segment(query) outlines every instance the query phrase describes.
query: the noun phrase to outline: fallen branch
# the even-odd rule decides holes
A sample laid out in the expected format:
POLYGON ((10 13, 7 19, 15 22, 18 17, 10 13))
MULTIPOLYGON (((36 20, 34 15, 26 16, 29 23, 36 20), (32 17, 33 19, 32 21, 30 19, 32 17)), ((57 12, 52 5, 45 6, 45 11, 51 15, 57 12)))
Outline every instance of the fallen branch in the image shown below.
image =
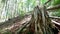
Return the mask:
POLYGON ((31 15, 30 18, 25 21, 22 25, 23 26, 19 27, 19 29, 15 32, 16 34, 21 32, 24 28, 26 28, 27 25, 30 25, 30 23, 29 23, 31 19, 31 15))
POLYGON ((27 28, 25 27, 31 23, 27 22, 21 27, 20 28, 18 31, 15 32, 17 33, 21 32, 24 28, 27 28))
POLYGON ((60 17, 49 16, 49 18, 56 19, 60 19, 60 17))
POLYGON ((57 22, 53 20, 50 20, 55 24, 56 24, 60 26, 60 23, 57 22))
POLYGON ((46 9, 48 10, 53 10, 60 9, 60 5, 55 5, 57 6, 51 6, 46 9))

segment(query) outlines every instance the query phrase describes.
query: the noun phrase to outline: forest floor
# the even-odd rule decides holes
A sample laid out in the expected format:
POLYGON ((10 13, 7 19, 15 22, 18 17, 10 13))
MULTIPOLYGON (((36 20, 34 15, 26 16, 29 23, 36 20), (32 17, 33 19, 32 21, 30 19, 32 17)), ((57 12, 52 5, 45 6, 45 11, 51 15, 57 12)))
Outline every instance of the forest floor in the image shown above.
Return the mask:
POLYGON ((30 15, 26 17, 23 17, 25 18, 20 21, 16 23, 15 23, 12 25, 8 27, 3 29, 3 31, 8 29, 8 30, 12 31, 16 31, 18 28, 23 27, 21 26, 25 24, 25 23, 30 21, 31 19, 31 15, 30 15))

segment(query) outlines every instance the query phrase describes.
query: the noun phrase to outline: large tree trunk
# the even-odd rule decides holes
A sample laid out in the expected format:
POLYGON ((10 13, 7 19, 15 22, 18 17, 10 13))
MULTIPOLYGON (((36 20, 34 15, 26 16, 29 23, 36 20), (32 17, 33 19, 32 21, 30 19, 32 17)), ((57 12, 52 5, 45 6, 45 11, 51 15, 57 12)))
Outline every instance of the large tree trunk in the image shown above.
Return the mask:
POLYGON ((23 31, 24 34, 27 33, 26 34, 30 33, 28 34, 57 34, 58 31, 55 27, 53 23, 51 23, 51 19, 50 19, 48 14, 47 13, 45 6, 41 6, 41 7, 38 6, 34 8, 32 15, 32 17, 30 23, 29 21, 30 25, 26 30, 25 33, 23 31), (54 33, 54 31, 55 31, 55 32, 54 33))
POLYGON ((57 34, 53 32, 56 31, 54 29, 55 27, 53 23, 51 23, 51 19, 50 19, 48 14, 47 13, 45 6, 37 7, 39 6, 35 7, 33 13, 34 13, 32 18, 33 18, 31 25, 30 30, 33 31, 32 28, 35 29, 34 32, 34 34, 57 34), (34 23, 33 21, 34 19, 34 23), (33 26, 32 27, 32 25, 33 25, 33 26), (34 26, 35 26, 35 27, 34 28, 34 26))

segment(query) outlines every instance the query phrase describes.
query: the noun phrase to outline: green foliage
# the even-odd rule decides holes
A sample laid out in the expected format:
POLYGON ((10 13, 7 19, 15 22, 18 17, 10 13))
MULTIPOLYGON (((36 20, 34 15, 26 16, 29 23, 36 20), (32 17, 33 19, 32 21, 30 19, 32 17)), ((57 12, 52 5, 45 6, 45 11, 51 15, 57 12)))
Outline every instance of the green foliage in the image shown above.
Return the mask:
POLYGON ((43 4, 49 0, 41 0, 41 2, 40 0, 41 4, 43 4))
POLYGON ((57 5, 60 4, 60 0, 54 0, 53 5, 57 5))
POLYGON ((7 2, 9 0, 2 0, 3 3, 7 2))
MULTIPOLYGON (((14 16, 16 16, 16 15, 24 15, 26 13, 30 11, 32 11, 35 6, 37 5, 37 0, 19 0, 18 2, 16 2, 17 0, 14 0, 12 1, 12 0, 1 0, 1 2, 3 2, 1 3, 2 6, 2 3, 4 3, 2 9, 5 9, 5 14, 3 15, 3 17, 5 20, 6 18, 13 18, 14 16), (16 7, 13 7, 13 4, 17 5, 18 4, 17 8, 19 8, 16 10, 16 7), (15 9, 11 10, 11 7, 13 8, 15 8, 15 9), (12 4, 11 2, 13 2, 12 4), (10 1, 10 4, 9 1, 10 1), (10 6, 11 5, 11 7, 10 6), (14 12, 12 13, 12 12, 14 12), (18 11, 19 10, 19 11, 18 11), (6 15, 5 15, 6 14, 6 15)), ((41 0, 42 3, 45 3, 47 0, 41 0)), ((3 10, 2 10, 2 13, 1 14, 4 12, 3 10)), ((40 0, 38 0, 39 2, 40 0)))
POLYGON ((2 2, 5 2, 5 0, 2 0, 2 2))
MULTIPOLYGON (((52 15, 55 16, 56 16, 60 17, 60 9, 56 9, 58 10, 53 11, 52 15)), ((58 5, 60 4, 60 0, 53 0, 52 3, 53 6, 58 5)))
POLYGON ((21 16, 25 15, 25 12, 24 11, 20 11, 20 15, 23 15, 21 16))
POLYGON ((52 11, 52 16, 56 16, 60 17, 60 9, 58 10, 57 10, 53 12, 52 11))

